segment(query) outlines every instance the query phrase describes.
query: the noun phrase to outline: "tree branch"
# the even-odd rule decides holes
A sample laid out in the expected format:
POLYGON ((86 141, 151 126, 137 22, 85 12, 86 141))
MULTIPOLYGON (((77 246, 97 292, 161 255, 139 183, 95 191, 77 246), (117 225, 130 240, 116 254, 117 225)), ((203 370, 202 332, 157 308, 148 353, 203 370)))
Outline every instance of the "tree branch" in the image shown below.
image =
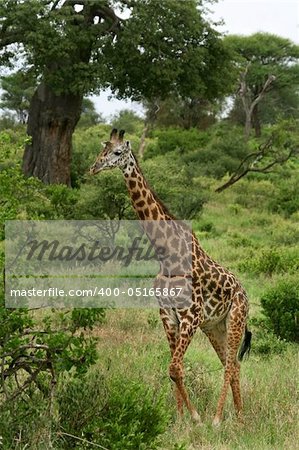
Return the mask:
POLYGON ((215 192, 219 193, 226 189, 234 184, 250 172, 257 173, 269 173, 269 169, 270 169, 276 165, 281 164, 281 165, 288 161, 291 157, 298 153, 298 149, 294 147, 290 149, 286 156, 281 153, 276 154, 273 150, 273 139, 271 135, 270 138, 263 144, 259 145, 259 151, 251 153, 244 158, 239 165, 239 166, 229 179, 229 180, 215 190, 215 192), (262 167, 256 167, 256 165, 266 157, 270 157, 269 156, 273 157, 272 161, 262 167), (254 156, 254 159, 251 163, 250 161, 254 156))

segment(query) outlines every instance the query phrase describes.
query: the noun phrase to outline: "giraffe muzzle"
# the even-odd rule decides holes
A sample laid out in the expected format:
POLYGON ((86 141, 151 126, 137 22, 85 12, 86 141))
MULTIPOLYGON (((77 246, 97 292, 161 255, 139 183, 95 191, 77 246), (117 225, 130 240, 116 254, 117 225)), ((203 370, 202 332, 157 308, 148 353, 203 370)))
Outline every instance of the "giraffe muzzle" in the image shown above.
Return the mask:
POLYGON ((95 163, 94 165, 90 167, 89 172, 90 175, 94 175, 98 173, 104 169, 104 167, 103 163, 95 163))

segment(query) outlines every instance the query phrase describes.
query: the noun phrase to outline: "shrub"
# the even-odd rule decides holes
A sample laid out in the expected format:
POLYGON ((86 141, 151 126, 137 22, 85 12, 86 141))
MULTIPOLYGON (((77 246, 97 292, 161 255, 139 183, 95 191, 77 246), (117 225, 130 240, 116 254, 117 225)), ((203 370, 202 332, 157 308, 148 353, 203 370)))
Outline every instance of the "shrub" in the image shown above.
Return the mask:
POLYGON ((204 204, 208 198, 208 193, 206 187, 201 184, 201 179, 194 176, 193 168, 185 165, 182 165, 179 158, 172 152, 164 157, 160 156, 144 162, 143 167, 146 177, 151 185, 157 193, 159 198, 164 202, 169 209, 171 213, 175 215, 178 219, 192 219, 197 217, 201 212, 204 204))
POLYGON ((237 195, 235 200, 237 204, 247 208, 257 208, 261 210, 267 210, 269 202, 272 200, 276 193, 276 187, 270 180, 261 178, 255 178, 253 179, 244 179, 235 184, 234 189, 237 195))
MULTIPOLYGON (((165 400, 161 393, 153 391, 141 382, 130 379, 113 380, 107 381, 100 375, 95 373, 90 373, 83 379, 71 379, 66 385, 62 386, 58 394, 59 414, 59 424, 63 431, 74 435, 113 450, 157 449, 155 442, 158 435, 165 431, 169 419, 168 410, 165 404, 165 400)), ((64 441, 68 440, 69 446, 80 448, 93 448, 88 446, 82 447, 82 443, 70 437, 63 436, 64 441)))
POLYGON ((109 405, 102 416, 102 426, 104 441, 104 445, 113 450, 121 450, 155 448, 155 440, 158 435, 165 431, 169 418, 168 410, 165 405, 165 399, 160 393, 152 391, 149 387, 138 381, 126 380, 122 379, 114 384, 109 401, 109 405))
POLYGON ((299 182, 297 174, 292 176, 292 175, 287 178, 278 181, 278 187, 275 195, 270 198, 269 203, 269 209, 274 212, 281 214, 285 217, 289 217, 293 214, 299 211, 299 182))
POLYGON ((299 342, 299 281, 292 281, 282 281, 267 291, 261 299, 261 303, 263 310, 263 312, 269 321, 269 323, 274 333, 281 338, 290 341, 299 342))
MULTIPOLYGON (((247 271, 256 274, 263 274, 271 276, 275 273, 294 273, 298 270, 299 266, 299 253, 297 247, 291 248, 281 248, 263 249, 258 255, 254 257, 250 256, 240 263, 238 267, 241 271, 245 272, 247 271)), ((251 256, 253 253, 251 250, 251 256)))
POLYGON ((280 354, 286 350, 287 346, 286 341, 279 338, 270 332, 260 331, 254 334, 254 339, 252 347, 252 351, 259 354, 263 355, 280 354))
POLYGON ((160 155, 164 155, 170 152, 176 151, 179 154, 183 154, 191 151, 200 149, 207 143, 209 135, 205 132, 203 132, 193 128, 193 129, 186 130, 178 128, 170 128, 166 130, 156 130, 153 136, 157 138, 155 143, 150 144, 147 148, 145 154, 145 159, 160 155))
POLYGON ((196 151, 190 152, 184 157, 184 161, 193 164, 199 173, 206 176, 211 176, 218 179, 229 173, 229 174, 236 170, 239 165, 241 160, 245 157, 248 152, 248 147, 245 141, 242 133, 238 128, 234 127, 226 128, 228 127, 221 125, 223 126, 215 126, 211 135, 210 140, 200 147, 197 147, 196 151))
POLYGON ((112 128, 123 129, 128 133, 133 134, 137 133, 140 135, 144 126, 144 120, 133 111, 128 109, 123 109, 111 117, 112 128))
POLYGON ((264 355, 280 354, 284 352, 288 347, 286 340, 280 338, 275 335, 269 326, 269 322, 267 318, 255 318, 255 317, 250 320, 251 324, 250 325, 254 327, 254 338, 252 342, 252 352, 266 356, 264 355))

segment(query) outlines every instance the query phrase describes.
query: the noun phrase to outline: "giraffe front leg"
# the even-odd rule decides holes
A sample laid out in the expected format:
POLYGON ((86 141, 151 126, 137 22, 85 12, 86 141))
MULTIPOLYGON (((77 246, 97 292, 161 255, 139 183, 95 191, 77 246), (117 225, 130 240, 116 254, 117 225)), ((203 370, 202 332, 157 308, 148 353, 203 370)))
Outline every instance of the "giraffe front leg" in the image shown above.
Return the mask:
MULTIPOLYGON (((161 309, 160 314, 169 345, 172 358, 175 351, 179 334, 179 323, 176 315, 173 310, 167 310, 161 309)), ((179 390, 176 384, 175 384, 174 388, 178 414, 180 417, 183 416, 183 399, 179 390)))
POLYGON ((181 332, 177 340, 176 347, 169 368, 169 374, 171 379, 175 382, 176 388, 180 395, 184 403, 191 415, 192 419, 198 423, 202 423, 200 417, 195 407, 191 402, 187 391, 184 384, 183 359, 185 353, 192 338, 194 332, 189 324, 182 322, 181 325, 181 329, 184 329, 184 332, 181 332), (182 325, 185 323, 186 326, 182 325))

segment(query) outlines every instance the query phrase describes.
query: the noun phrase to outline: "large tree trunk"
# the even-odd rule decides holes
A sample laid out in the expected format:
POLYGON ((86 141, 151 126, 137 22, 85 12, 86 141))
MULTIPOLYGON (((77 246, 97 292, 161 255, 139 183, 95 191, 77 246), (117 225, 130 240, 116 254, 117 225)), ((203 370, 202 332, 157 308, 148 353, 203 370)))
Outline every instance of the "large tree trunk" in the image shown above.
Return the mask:
POLYGON ((72 143, 72 135, 75 127, 80 117, 83 96, 79 95, 64 94, 56 95, 46 84, 42 83, 37 89, 31 101, 28 120, 27 133, 32 138, 30 143, 26 144, 23 160, 23 171, 26 176, 33 176, 37 177, 47 184, 61 183, 62 184, 70 185, 70 170, 72 143))

